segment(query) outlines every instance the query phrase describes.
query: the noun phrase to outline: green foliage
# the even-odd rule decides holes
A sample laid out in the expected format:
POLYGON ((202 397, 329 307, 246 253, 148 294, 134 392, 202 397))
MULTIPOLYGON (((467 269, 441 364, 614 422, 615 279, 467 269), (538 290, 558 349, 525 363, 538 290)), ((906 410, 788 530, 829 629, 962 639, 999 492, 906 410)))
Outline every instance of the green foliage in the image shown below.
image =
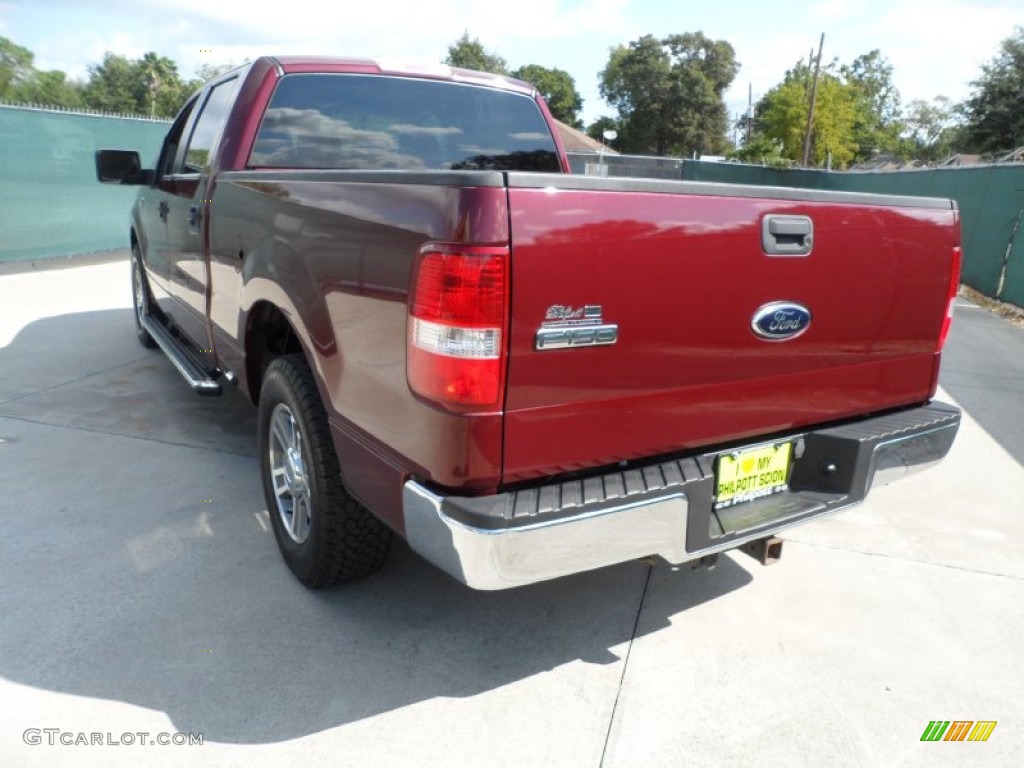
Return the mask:
POLYGON ((34 71, 32 52, 5 37, 0 37, 0 99, 12 99, 12 89, 28 80, 34 71))
POLYGON ((794 161, 782 155, 783 146, 782 142, 776 139, 771 139, 762 135, 757 135, 747 146, 727 152, 727 159, 741 162, 758 164, 770 167, 790 167, 794 166, 794 161))
MULTIPOLYGON (((205 83, 241 66, 233 63, 229 63, 216 65, 208 63, 201 66, 197 73, 197 79, 203 83, 205 83)), ((247 59, 243 64, 249 63, 247 59)))
POLYGON ((568 72, 555 68, 547 68, 533 63, 519 68, 511 73, 513 77, 528 82, 537 88, 544 98, 553 116, 558 120, 577 129, 582 129, 583 125, 579 115, 584 101, 576 89, 574 80, 568 72))
POLYGON ((825 165, 831 155, 831 165, 840 168, 848 167, 857 157, 869 157, 872 149, 860 143, 862 138, 871 133, 864 115, 864 102, 858 98, 857 91, 837 77, 825 76, 819 79, 816 108, 813 125, 812 159, 817 166, 825 165))
POLYGON ((115 112, 143 114, 158 117, 174 117, 190 93, 178 73, 176 64, 171 60, 151 52, 136 60, 107 52, 101 64, 89 67, 90 79, 84 90, 85 104, 90 108, 115 112))
POLYGON ((197 73, 195 78, 183 82, 181 93, 182 94, 181 105, 193 94, 202 89, 206 83, 241 66, 250 62, 246 58, 241 65, 232 63, 216 64, 218 65, 208 63, 201 66, 197 73))
POLYGON ((459 39, 448 48, 448 54, 443 63, 451 66, 491 73, 505 75, 509 73, 507 62, 500 56, 495 53, 486 51, 484 47, 477 38, 470 38, 467 30, 459 39))
POLYGON ((604 131, 611 131, 620 132, 621 127, 616 119, 607 115, 603 115, 598 118, 586 128, 587 135, 591 138, 615 149, 619 150, 618 138, 614 139, 610 141, 604 138, 604 131))
MULTIPOLYGON (((892 81, 893 67, 877 49, 845 65, 835 61, 822 68, 819 77, 812 131, 812 165, 824 166, 831 155, 832 166, 839 169, 872 157, 879 152, 905 153, 909 147, 900 137, 905 131, 899 93, 892 81)), ((764 145, 756 143, 760 138, 781 144, 780 156, 794 162, 801 162, 814 73, 806 62, 798 62, 785 76, 782 82, 768 91, 756 106, 755 133, 750 155, 762 153, 764 145)))
POLYGON ((903 155, 928 162, 939 161, 954 153, 962 138, 962 127, 958 124, 956 108, 946 96, 938 96, 930 103, 923 100, 914 100, 908 104, 904 115, 905 131, 903 155))
POLYGON ((964 139, 968 147, 977 152, 992 153, 1011 150, 1024 145, 1024 27, 1017 27, 1013 35, 1002 41, 999 53, 988 63, 982 66, 982 76, 971 84, 975 90, 963 105, 965 117, 964 139))
POLYGON ((32 52, 4 37, 0 37, 0 98, 17 103, 27 103, 69 107, 82 106, 82 84, 72 81, 68 81, 65 73, 60 71, 40 71, 33 66, 34 56, 32 52))
MULTIPOLYGON (((766 139, 781 145, 780 156, 794 162, 801 162, 809 108, 809 97, 813 74, 805 64, 800 63, 787 73, 782 83, 771 89, 759 102, 756 109, 757 138, 766 139)), ((859 147, 854 136, 854 121, 856 113, 857 94, 843 86, 837 75, 830 71, 823 71, 819 76, 816 108, 812 130, 812 157, 815 165, 824 165, 831 150, 833 166, 841 168, 846 167, 854 157, 859 147)))
POLYGON ((149 51, 136 64, 146 84, 149 109, 147 113, 153 116, 174 117, 190 94, 185 83, 179 75, 176 63, 168 58, 159 56, 155 53, 149 51))
POLYGON ((136 67, 128 58, 107 52, 101 64, 89 66, 90 79, 85 89, 84 96, 87 106, 93 109, 127 113, 147 113, 146 95, 147 87, 136 67))
POLYGON ((27 79, 12 88, 10 99, 15 102, 68 107, 83 107, 83 84, 73 81, 68 81, 65 73, 58 70, 50 71, 34 71, 27 79))
POLYGON ((668 130, 668 115, 671 109, 670 61, 659 40, 649 34, 638 40, 612 50, 606 67, 601 74, 600 90, 602 95, 618 112, 620 127, 619 144, 625 151, 648 152, 663 155, 670 153, 668 130))
POLYGON ((844 84, 855 91, 857 98, 857 114, 854 121, 854 139, 858 147, 856 154, 857 161, 867 159, 877 152, 897 152, 900 145, 900 135, 904 129, 902 120, 900 95, 892 80, 893 68, 890 62, 876 49, 856 58, 852 64, 840 66, 840 75, 844 84))
POLYGON ((31 103, 75 108, 81 107, 114 112, 141 114, 159 117, 174 117, 191 94, 208 80, 234 68, 235 64, 203 65, 196 79, 186 82, 180 77, 176 63, 151 51, 136 61, 108 52, 101 63, 89 67, 90 77, 87 83, 72 81, 61 71, 39 71, 34 68, 32 52, 0 36, 0 98, 19 103, 31 103))
POLYGON ((719 154, 726 148, 727 113, 722 97, 738 71, 733 47, 727 41, 714 41, 698 32, 670 36, 660 40, 650 35, 611 50, 608 63, 601 73, 600 92, 617 111, 620 125, 619 145, 623 151, 664 155, 719 154))

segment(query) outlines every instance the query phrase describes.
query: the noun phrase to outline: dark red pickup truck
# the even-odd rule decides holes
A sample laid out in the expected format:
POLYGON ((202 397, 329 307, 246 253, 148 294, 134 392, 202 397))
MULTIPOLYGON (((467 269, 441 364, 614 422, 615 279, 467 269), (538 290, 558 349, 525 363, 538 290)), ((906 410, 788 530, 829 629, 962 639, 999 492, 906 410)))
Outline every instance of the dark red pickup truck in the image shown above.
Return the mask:
POLYGON ((139 340, 159 345, 199 394, 218 394, 223 380, 239 386, 259 406, 259 454, 269 514, 284 559, 302 582, 316 588, 364 576, 382 566, 394 531, 424 557, 472 587, 495 590, 655 554, 673 563, 711 561, 718 552, 741 547, 771 559, 779 530, 860 502, 872 486, 934 463, 947 453, 959 426, 959 410, 932 401, 958 283, 960 255, 958 211, 950 201, 664 181, 572 176, 547 106, 525 83, 463 70, 392 69, 364 60, 265 57, 212 81, 188 103, 171 127, 154 169, 143 169, 137 154, 104 149, 96 158, 100 181, 141 185, 129 228, 139 340))

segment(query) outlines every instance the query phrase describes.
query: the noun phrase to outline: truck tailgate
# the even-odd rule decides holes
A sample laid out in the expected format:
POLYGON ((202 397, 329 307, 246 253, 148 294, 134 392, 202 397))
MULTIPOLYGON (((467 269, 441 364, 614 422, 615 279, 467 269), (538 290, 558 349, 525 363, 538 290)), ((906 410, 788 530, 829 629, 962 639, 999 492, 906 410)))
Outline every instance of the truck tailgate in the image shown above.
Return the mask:
POLYGON ((956 208, 947 201, 685 183, 508 174, 512 259, 511 321, 504 438, 505 483, 739 440, 929 400, 932 392, 958 234, 956 208), (758 311, 776 302, 809 310, 807 330, 784 340, 762 338, 751 328, 758 311), (806 243, 800 234, 809 219, 813 233, 806 243))

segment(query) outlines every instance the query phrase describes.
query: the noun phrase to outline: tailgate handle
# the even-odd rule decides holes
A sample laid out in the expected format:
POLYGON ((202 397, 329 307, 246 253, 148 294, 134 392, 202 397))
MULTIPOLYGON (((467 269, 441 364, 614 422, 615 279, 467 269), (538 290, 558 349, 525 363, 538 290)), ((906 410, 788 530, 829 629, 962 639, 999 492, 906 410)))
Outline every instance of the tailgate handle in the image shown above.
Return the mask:
POLYGON ((788 256, 804 256, 810 254, 813 244, 813 223, 810 217, 806 216, 780 215, 766 215, 762 221, 762 248, 767 255, 788 256))

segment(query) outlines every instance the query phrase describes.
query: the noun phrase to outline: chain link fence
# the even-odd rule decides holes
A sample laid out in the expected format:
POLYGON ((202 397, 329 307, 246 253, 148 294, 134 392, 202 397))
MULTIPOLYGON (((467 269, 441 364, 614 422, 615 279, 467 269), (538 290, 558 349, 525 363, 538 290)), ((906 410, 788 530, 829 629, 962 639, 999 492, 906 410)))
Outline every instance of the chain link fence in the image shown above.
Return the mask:
POLYGON ((572 173, 576 174, 609 177, 630 177, 672 179, 679 180, 682 176, 683 160, 676 158, 583 152, 567 152, 572 173))

